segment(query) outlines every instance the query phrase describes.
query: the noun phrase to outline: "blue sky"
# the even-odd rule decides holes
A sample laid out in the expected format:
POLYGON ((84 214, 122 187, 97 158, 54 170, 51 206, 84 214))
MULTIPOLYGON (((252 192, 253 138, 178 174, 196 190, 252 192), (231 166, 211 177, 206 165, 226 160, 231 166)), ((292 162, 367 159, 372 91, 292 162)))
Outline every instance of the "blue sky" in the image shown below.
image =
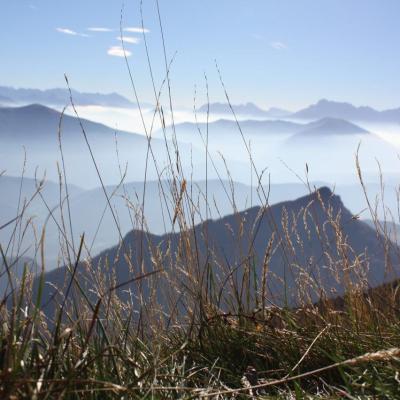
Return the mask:
MULTIPOLYGON (((352 102, 358 105, 367 104, 381 109, 400 106, 400 25, 398 21, 400 13, 400 0, 159 0, 165 33, 168 58, 177 52, 171 73, 173 97, 176 104, 191 107, 193 103, 194 85, 198 86, 200 103, 204 101, 204 72, 209 78, 211 101, 224 100, 215 67, 214 58, 219 62, 232 102, 237 103, 253 101, 264 107, 275 106, 296 109, 323 98, 352 102)), ((124 59, 119 56, 119 25, 122 0, 1 0, 0 5, 0 85, 40 88, 64 87, 63 72, 67 73, 73 87, 83 91, 108 92, 115 91, 132 98, 124 59), (108 28, 100 32, 88 28, 108 28)), ((141 33, 136 29, 124 32, 128 40, 139 43, 126 43, 141 98, 146 102, 153 99, 141 33)), ((161 83, 165 73, 160 33, 154 0, 143 0, 145 26, 157 85, 161 83)), ((124 27, 137 28, 141 26, 138 0, 125 0, 124 27)))

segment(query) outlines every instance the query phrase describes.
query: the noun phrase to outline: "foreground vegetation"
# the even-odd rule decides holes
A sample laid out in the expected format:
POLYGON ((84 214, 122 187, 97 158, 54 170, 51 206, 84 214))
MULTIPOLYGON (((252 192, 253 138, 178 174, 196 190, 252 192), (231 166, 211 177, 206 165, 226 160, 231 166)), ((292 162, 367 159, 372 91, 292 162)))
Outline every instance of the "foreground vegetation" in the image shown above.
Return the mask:
MULTIPOLYGON (((69 260, 70 273, 64 284, 64 300, 58 303, 54 313, 49 315, 42 306, 45 275, 33 278, 27 264, 22 279, 13 279, 13 266, 2 252, 5 268, 1 279, 9 279, 9 287, 0 305, 0 397, 6 399, 27 398, 32 399, 175 398, 394 398, 400 397, 400 282, 396 281, 368 290, 368 282, 346 282, 346 296, 331 299, 323 290, 317 303, 303 301, 297 308, 268 305, 265 289, 267 273, 259 275, 254 286, 245 284, 246 274, 238 278, 225 294, 225 298, 234 298, 235 302, 215 302, 221 288, 211 275, 187 285, 187 293, 181 293, 187 300, 187 308, 180 312, 155 303, 139 305, 122 299, 113 288, 98 285, 96 301, 86 292, 76 273, 84 246, 83 237, 80 247, 69 260)), ((190 215, 185 214, 183 204, 190 192, 175 184, 175 217, 183 232, 190 232, 190 215)), ((187 274, 196 275, 198 266, 192 259, 185 259, 185 263, 178 257, 173 260, 187 274)), ((175 267, 161 264, 154 273, 138 275, 137 282, 149 281, 163 268, 170 269, 175 267)), ((390 243, 381 224, 376 220, 377 239, 390 243)), ((85 263, 95 281, 99 270, 87 258, 85 263)), ((349 264, 348 252, 339 255, 340 269, 349 264)), ((190 240, 185 240, 186 253, 199 251, 190 240)), ((336 216, 327 208, 327 223, 337 222, 336 216)), ((309 275, 298 284, 307 286, 313 277, 309 275)), ((133 256, 121 246, 122 255, 127 258, 133 256)), ((342 231, 338 227, 335 240, 341 241, 342 231)), ((153 258, 160 258, 159 249, 153 249, 153 258)), ((291 243, 283 241, 281 245, 288 247, 291 243)), ((172 287, 177 284, 172 280, 167 284, 172 287)))
MULTIPOLYGON (((304 300, 295 307, 272 305, 268 300, 265 289, 269 282, 268 267, 270 248, 266 248, 263 271, 253 277, 252 247, 243 256, 243 274, 234 280, 224 293, 224 298, 235 300, 220 303, 221 287, 225 287, 224 276, 219 281, 195 260, 200 250, 190 238, 199 200, 191 198, 189 185, 183 175, 176 138, 166 145, 171 162, 167 167, 170 193, 160 192, 160 202, 167 208, 170 221, 183 233, 183 253, 192 257, 173 255, 173 264, 162 264, 159 249, 150 249, 154 272, 137 275, 138 283, 155 282, 158 274, 164 274, 163 286, 175 288, 174 276, 178 271, 188 278, 188 286, 177 294, 185 299, 185 309, 178 312, 174 300, 171 305, 157 304, 156 300, 138 307, 136 303, 123 300, 110 282, 102 280, 99 266, 92 263, 90 256, 82 256, 87 246, 83 237, 79 247, 71 245, 68 215, 68 191, 60 199, 61 222, 59 226, 62 261, 70 272, 64 284, 64 296, 50 315, 42 308, 45 280, 43 254, 37 261, 44 271, 37 277, 32 276, 27 263, 23 275, 18 279, 14 277, 14 269, 24 252, 18 248, 19 239, 26 229, 24 215, 29 205, 29 200, 19 208, 18 217, 9 223, 15 226, 8 246, 1 247, 2 269, 0 279, 7 279, 9 284, 0 305, 0 399, 152 399, 295 398, 400 398, 400 313, 399 282, 395 281, 371 290, 364 279, 342 282, 347 294, 334 299, 321 289, 318 302, 304 300), (96 297, 86 292, 76 273, 84 265, 93 281, 103 283, 95 287, 96 297), (4 248, 16 243, 16 257, 10 259, 4 248)), ((338 216, 325 207, 326 221, 334 229, 336 248, 330 249, 329 243, 323 243, 324 235, 319 233, 322 246, 326 245, 326 253, 342 271, 358 266, 364 254, 357 254, 351 260, 338 216)), ((388 257, 387 249, 394 246, 397 255, 397 246, 377 219, 374 207, 367 199, 366 204, 375 223, 377 237, 384 248, 384 263, 388 270, 399 262, 388 257)), ((278 245, 290 252, 294 248, 289 238, 296 234, 296 224, 304 221, 302 216, 289 224, 290 215, 282 215, 284 233, 278 245)), ((262 174, 256 171, 249 148, 238 123, 238 129, 249 157, 264 209, 268 210, 268 195, 261 183, 262 174)), ((127 200, 137 226, 146 231, 145 206, 139 199, 135 207, 127 200)), ((154 119, 159 117, 165 130, 164 114, 159 105, 162 88, 169 79, 169 65, 166 65, 166 75, 158 94, 154 85, 156 107, 154 119)), ((298 290, 302 291, 318 281, 305 269, 298 290)), ((207 146, 207 132, 199 132, 204 142, 206 155, 206 171, 214 165, 207 146)), ((147 132, 149 140, 147 159, 159 168, 152 152, 150 128, 147 132)), ((132 255, 121 242, 121 256, 135 267, 132 255)), ((60 187, 67 187, 65 164, 60 164, 60 187)), ((44 252, 45 229, 38 241, 38 253, 44 252)), ((93 164, 97 166, 83 127, 81 126, 93 164)), ((207 210, 212 201, 207 192, 202 195, 207 210)), ((207 265, 215 265, 220 261, 213 258, 211 248, 207 265)), ((35 196, 40 196, 44 182, 39 182, 35 196)), ((231 192, 232 213, 236 213, 234 196, 231 192)), ((105 197, 110 207, 110 196, 103 186, 105 197)), ((168 94, 173 119, 170 88, 168 94)), ((53 218, 54 210, 49 210, 49 218, 53 218)), ((62 142, 60 133, 60 148, 62 157, 62 142)))
POLYGON ((109 318, 100 318, 101 303, 96 304, 91 315, 81 319, 83 304, 76 304, 76 310, 70 310, 67 319, 50 330, 46 327, 46 319, 33 303, 27 310, 18 306, 26 290, 24 282, 14 307, 7 312, 3 301, 2 314, 0 363, 1 369, 0 381, 1 399, 22 398, 42 399, 55 398, 133 398, 228 398, 232 397, 297 398, 399 398, 400 338, 398 285, 388 285, 367 295, 352 293, 338 303, 328 301, 308 308, 295 310, 275 309, 266 310, 263 314, 237 315, 210 313, 199 325, 185 326, 172 326, 166 329, 156 325, 145 330, 130 321, 119 317, 123 313, 116 298, 108 306, 109 318))

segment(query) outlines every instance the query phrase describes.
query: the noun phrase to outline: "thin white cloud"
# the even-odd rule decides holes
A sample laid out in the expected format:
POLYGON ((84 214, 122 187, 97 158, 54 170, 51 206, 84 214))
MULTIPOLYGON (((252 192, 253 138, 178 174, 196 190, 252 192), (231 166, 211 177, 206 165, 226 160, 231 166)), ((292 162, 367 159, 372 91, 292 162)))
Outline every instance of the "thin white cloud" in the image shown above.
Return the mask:
POLYGON ((282 50, 287 49, 287 45, 284 43, 279 41, 275 41, 270 43, 270 46, 276 50, 282 50))
POLYGON ((79 34, 77 32, 72 30, 68 28, 56 28, 57 31, 64 34, 76 36, 79 34))
POLYGON ((112 32, 115 30, 105 27, 90 27, 86 29, 89 31, 94 32, 112 32))
POLYGON ((136 37, 128 36, 122 36, 124 37, 119 36, 116 38, 118 41, 122 41, 122 40, 127 43, 134 44, 138 44, 140 41, 140 39, 136 37))
POLYGON ((72 36, 89 37, 89 35, 81 33, 79 33, 75 31, 68 28, 56 28, 57 31, 64 34, 72 36))
POLYGON ((149 29, 138 27, 127 27, 123 29, 125 30, 124 31, 132 33, 149 33, 150 31, 149 29))
POLYGON ((123 51, 125 50, 121 47, 123 46, 113 46, 108 49, 107 54, 111 56, 120 57, 130 57, 132 54, 132 52, 128 50, 123 51))

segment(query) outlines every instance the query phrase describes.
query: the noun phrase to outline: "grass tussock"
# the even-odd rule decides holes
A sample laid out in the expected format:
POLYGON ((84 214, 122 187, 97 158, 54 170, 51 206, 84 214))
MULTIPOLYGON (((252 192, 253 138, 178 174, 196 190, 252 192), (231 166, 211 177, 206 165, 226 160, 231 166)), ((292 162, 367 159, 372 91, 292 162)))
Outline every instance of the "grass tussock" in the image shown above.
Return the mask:
MULTIPOLYGON (((16 218, 0 228, 13 227, 9 242, 1 244, 2 271, 0 279, 8 281, 0 307, 0 399, 94 399, 297 398, 400 398, 400 283, 392 280, 373 289, 366 279, 369 265, 368 251, 357 251, 350 246, 344 227, 349 221, 341 221, 341 211, 328 206, 306 181, 314 200, 294 214, 283 208, 279 220, 270 211, 268 187, 262 184, 263 175, 255 167, 249 147, 232 108, 232 113, 243 141, 262 206, 253 222, 236 208, 233 182, 225 184, 219 171, 215 171, 231 205, 234 223, 224 228, 236 243, 234 265, 217 253, 218 242, 211 237, 212 222, 203 224, 201 231, 195 229, 195 220, 208 221, 211 208, 218 208, 207 189, 195 199, 191 194, 193 184, 182 166, 174 126, 172 97, 169 76, 170 64, 165 53, 165 77, 158 90, 152 77, 156 105, 151 126, 144 126, 148 141, 146 165, 153 163, 160 182, 159 198, 164 217, 179 235, 155 246, 146 227, 146 174, 142 199, 126 199, 135 233, 134 244, 124 239, 111 203, 112 195, 104 186, 83 123, 81 130, 121 240, 114 258, 90 254, 90 247, 83 235, 80 244, 73 243, 66 170, 62 148, 62 120, 58 134, 60 146, 60 204, 57 210, 51 208, 41 194, 45 181, 40 179, 33 197, 40 197, 48 209, 50 218, 58 225, 60 244, 60 265, 65 265, 65 276, 53 296, 47 299, 45 287, 50 276, 45 273, 45 229, 37 233, 36 262, 40 270, 35 276, 25 262, 23 273, 17 277, 14 270, 23 257, 22 238, 33 221, 24 219, 32 199, 21 200, 16 218), (344 292, 337 297, 320 285, 304 249, 311 239, 316 243, 326 261, 329 277, 344 292), (285 301, 274 302, 268 287, 274 280, 286 289, 288 277, 274 277, 270 272, 273 254, 279 253, 284 267, 294 267, 297 272, 296 286, 290 286, 285 301), (155 119, 160 119, 169 161, 168 166, 160 166, 150 143, 155 119), (270 227, 263 254, 256 254, 255 245, 261 221, 270 227), (170 123, 168 128, 160 101, 162 90, 167 90, 170 123), (115 274, 122 262, 131 272, 130 280, 119 282, 115 274), (172 140, 167 140, 167 129, 172 130, 172 140), (313 205, 318 204, 318 213, 313 212, 313 205), (288 302, 289 294, 295 302, 288 302)), ((366 206, 375 222, 377 243, 382 247, 380 264, 388 277, 398 266, 398 248, 376 216, 376 209, 366 194, 366 206)), ((205 177, 215 165, 208 148, 208 132, 198 131, 204 144, 206 166, 205 177)), ((140 104, 127 58, 126 60, 135 97, 140 104)), ((120 165, 121 179, 119 187, 124 188, 124 169, 120 165)), ((219 76, 229 104, 229 98, 219 70, 219 76)), ((360 168, 357 164, 361 185, 365 188, 360 168)), ((162 33, 160 9, 156 4, 162 33)), ((148 53, 146 36, 142 35, 148 53)))
MULTIPOLYGON (((140 325, 120 316, 126 313, 113 302, 113 318, 101 318, 99 302, 91 313, 78 313, 71 310, 61 310, 68 317, 51 329, 47 326, 46 318, 33 302, 27 309, 16 306, 9 310, 2 306, 1 346, 0 357, 2 398, 68 398, 223 398, 256 396, 291 398, 337 398, 341 397, 354 398, 366 397, 395 398, 399 396, 400 340, 398 284, 381 287, 378 294, 350 294, 340 301, 327 301, 295 310, 274 308, 250 314, 211 313, 196 326, 175 325, 167 329, 156 322, 152 329, 141 329, 140 325), (382 310, 382 295, 388 301, 382 310)), ((28 291, 23 282, 18 302, 28 291)))

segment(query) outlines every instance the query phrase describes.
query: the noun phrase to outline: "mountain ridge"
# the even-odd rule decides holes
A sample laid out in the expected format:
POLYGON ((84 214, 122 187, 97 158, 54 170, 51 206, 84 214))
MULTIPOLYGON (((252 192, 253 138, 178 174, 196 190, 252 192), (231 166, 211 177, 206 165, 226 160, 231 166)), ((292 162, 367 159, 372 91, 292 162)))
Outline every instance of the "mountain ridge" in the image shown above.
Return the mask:
POLYGON ((319 119, 328 117, 333 118, 338 118, 353 121, 384 122, 400 122, 400 108, 389 109, 380 111, 368 106, 355 106, 351 103, 334 101, 325 99, 321 99, 316 103, 311 105, 292 114, 290 117, 296 119, 319 119))
MULTIPOLYGON (((55 88, 42 90, 38 89, 15 88, 8 86, 0 86, 0 96, 3 96, 9 99, 15 103, 22 103, 26 104, 31 103, 40 103, 45 105, 62 106, 70 104, 70 94, 68 89, 55 88)), ((123 108, 130 107, 134 107, 134 103, 121 95, 115 92, 103 94, 104 93, 95 93, 81 92, 73 89, 72 94, 73 100, 75 105, 84 106, 90 105, 122 107, 123 108)))
POLYGON ((198 110, 199 112, 206 113, 208 112, 218 114, 225 114, 232 115, 231 105, 235 113, 245 115, 255 116, 262 117, 279 118, 287 116, 291 114, 289 111, 276 107, 272 107, 266 110, 258 106, 253 102, 249 102, 242 104, 229 105, 228 103, 214 102, 215 103, 206 104, 202 105, 198 110))
MULTIPOLYGON (((307 123, 301 123, 279 119, 275 120, 256 120, 248 119, 239 121, 239 124, 244 133, 249 133, 262 135, 273 134, 289 134, 291 135, 312 133, 317 134, 319 129, 322 133, 342 135, 357 134, 366 134, 371 133, 355 124, 339 118, 324 117, 315 121, 307 123)), ((236 121, 225 119, 219 119, 208 124, 209 133, 231 133, 235 134, 238 128, 236 121)), ((180 124, 176 124, 176 130, 185 134, 190 131, 198 134, 198 128, 203 132, 207 127, 206 123, 197 123, 185 122, 180 124)))
MULTIPOLYGON (((62 131, 67 135, 73 130, 76 132, 80 126, 79 121, 77 117, 64 114, 52 108, 42 104, 36 103, 31 104, 18 107, 0 107, 0 137, 2 134, 4 139, 6 133, 11 134, 14 139, 19 134, 24 134, 29 131, 33 135, 47 135, 49 132, 44 130, 49 129, 55 135, 57 134, 59 123, 62 122, 62 131)), ((141 137, 144 137, 140 134, 122 131, 118 131, 106 125, 86 119, 79 118, 85 128, 98 132, 112 134, 116 132, 120 134, 141 137)))
MULTIPOLYGON (((216 285, 221 284, 222 298, 229 295, 229 288, 225 288, 226 270, 235 270, 235 282, 240 287, 250 265, 255 266, 254 275, 261 279, 262 268, 271 240, 275 249, 269 257, 268 298, 274 304, 296 306, 304 295, 314 302, 318 300, 322 289, 328 298, 343 294, 346 289, 343 285, 344 273, 353 281, 365 276, 371 288, 393 279, 384 270, 384 252, 374 230, 365 223, 353 218, 352 214, 345 208, 340 198, 327 187, 323 187, 314 192, 292 201, 279 203, 267 208, 258 206, 215 220, 206 221, 185 232, 155 235, 135 230, 127 233, 122 244, 104 251, 92 260, 102 277, 102 281, 121 288, 117 295, 126 298, 128 292, 135 294, 140 290, 144 299, 150 295, 150 283, 128 284, 136 276, 157 270, 162 266, 164 273, 159 279, 159 287, 167 288, 164 276, 170 276, 178 286, 170 295, 180 293, 179 285, 195 289, 197 276, 201 276, 204 264, 212 263, 216 285), (346 246, 346 260, 346 264, 353 265, 348 272, 344 272, 343 258, 337 248, 336 229, 340 226, 346 246), (299 220, 295 232, 287 222, 297 214, 299 220), (129 265, 121 253, 121 249, 129 250, 129 265), (309 282, 307 286, 299 286, 305 273, 309 282), (326 245, 322 245, 319 232, 324 232, 326 245), (106 261, 113 269, 107 270, 100 266, 106 261), (279 236, 284 237, 284 242, 279 244, 279 236), (367 274, 363 269, 370 264, 367 274), (333 219, 331 223, 328 217, 329 212, 333 219), (276 228, 269 224, 274 220, 276 228)), ((68 271, 65 267, 47 273, 45 277, 46 285, 44 301, 54 294, 54 288, 68 282, 68 271)), ((93 287, 93 270, 89 276, 83 267, 77 276, 90 292, 93 287)), ((399 269, 396 263, 394 270, 397 277, 399 269)), ((388 250, 388 257, 392 257, 392 250, 388 250)), ((182 297, 182 304, 187 301, 182 297)))
POLYGON ((288 141, 296 141, 304 139, 308 139, 325 138, 331 136, 340 136, 363 135, 370 135, 371 133, 365 129, 355 124, 342 119, 334 118, 330 117, 326 117, 319 120, 310 123, 306 125, 304 129, 299 132, 294 134, 288 141))

